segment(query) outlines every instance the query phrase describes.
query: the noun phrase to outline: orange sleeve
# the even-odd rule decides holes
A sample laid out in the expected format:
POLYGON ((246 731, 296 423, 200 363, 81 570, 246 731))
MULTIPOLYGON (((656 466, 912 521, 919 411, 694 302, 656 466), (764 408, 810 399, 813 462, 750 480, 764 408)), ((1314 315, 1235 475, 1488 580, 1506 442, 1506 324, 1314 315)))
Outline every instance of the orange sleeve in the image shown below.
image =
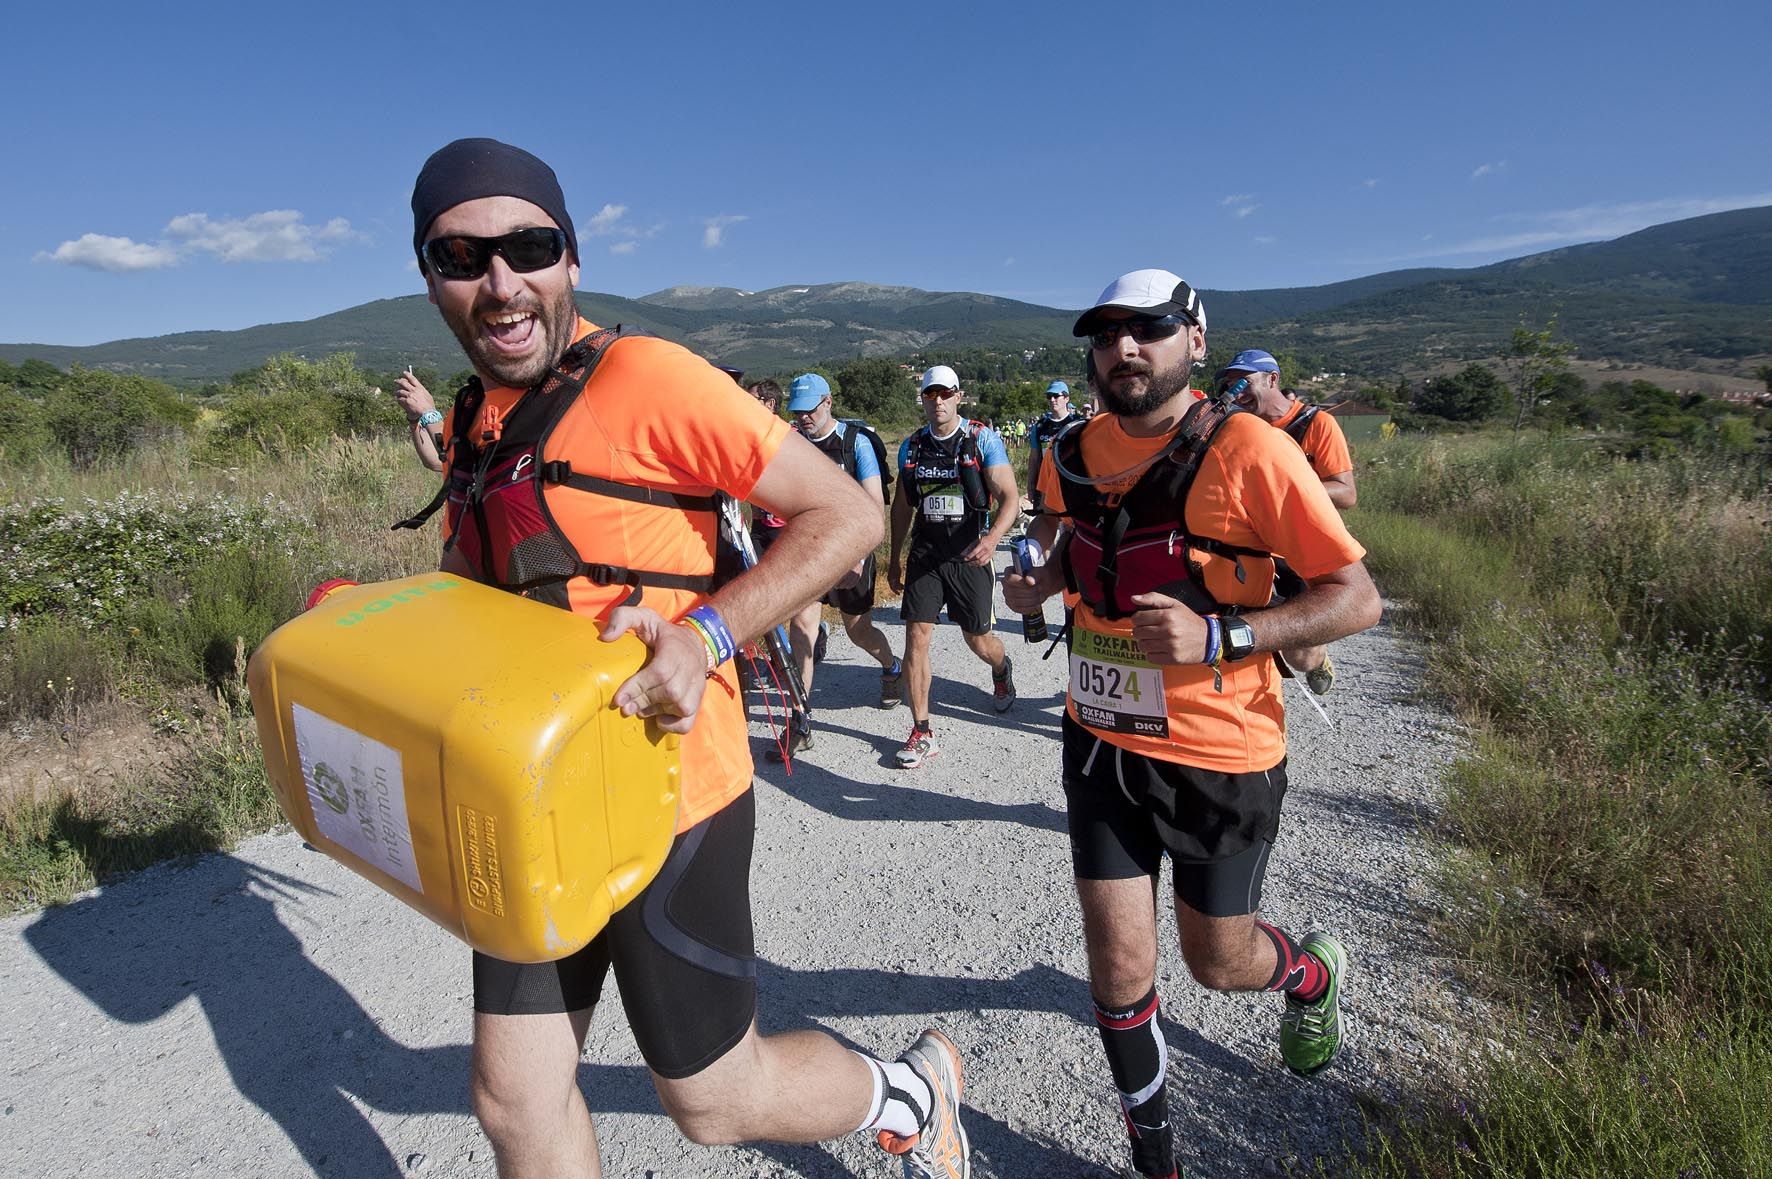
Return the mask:
POLYGON ((1354 465, 1345 435, 1337 420, 1327 410, 1315 414, 1307 431, 1305 451, 1312 455, 1311 466, 1320 478, 1331 478, 1352 470, 1354 465))
POLYGON ((1052 461, 1043 461, 1040 465, 1037 477, 1037 486, 1042 495, 1047 514, 1062 513, 1065 509, 1061 483, 1056 472, 1056 463, 1052 461))
MULTIPOLYGON (((789 426, 703 358, 671 342, 651 337, 636 337, 612 348, 602 363, 612 367, 611 383, 631 399, 634 450, 624 457, 641 468, 656 465, 661 480, 719 489, 741 500, 748 499, 756 483, 786 437, 789 426), (667 412, 658 412, 660 399, 668 399, 667 412)), ((598 406, 600 414, 619 408, 598 406)))
POLYGON ((1366 552, 1352 536, 1302 452, 1288 436, 1252 415, 1237 415, 1227 422, 1207 454, 1199 477, 1219 483, 1226 498, 1244 518, 1243 522, 1262 548, 1286 560, 1299 575, 1307 580, 1335 571, 1363 558, 1366 552))

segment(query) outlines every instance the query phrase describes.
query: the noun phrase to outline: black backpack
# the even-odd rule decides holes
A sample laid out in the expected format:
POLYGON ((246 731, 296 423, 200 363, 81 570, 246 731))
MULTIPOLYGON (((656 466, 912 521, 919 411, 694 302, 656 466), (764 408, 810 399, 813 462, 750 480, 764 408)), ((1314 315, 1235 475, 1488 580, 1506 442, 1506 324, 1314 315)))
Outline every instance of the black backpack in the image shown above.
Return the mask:
POLYGON ((838 419, 845 429, 846 447, 844 461, 845 470, 853 477, 857 469, 857 449, 864 439, 874 449, 883 498, 887 505, 891 504, 893 464, 888 462, 886 445, 880 435, 866 421, 856 418, 838 419))

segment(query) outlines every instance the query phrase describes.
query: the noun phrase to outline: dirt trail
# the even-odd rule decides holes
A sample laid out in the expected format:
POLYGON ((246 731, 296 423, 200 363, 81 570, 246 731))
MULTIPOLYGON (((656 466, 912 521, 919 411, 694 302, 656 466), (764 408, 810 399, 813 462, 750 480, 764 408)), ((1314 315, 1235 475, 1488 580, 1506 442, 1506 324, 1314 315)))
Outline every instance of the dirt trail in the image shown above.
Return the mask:
MULTIPOLYGON (((53 910, 0 921, 0 1174, 27 1176, 489 1176, 493 1161, 465 1100, 470 996, 466 951, 451 938, 285 831, 250 840, 234 853, 146 871, 53 910)), ((945 1027, 968 1056, 967 1120, 979 1176, 1104 1176, 1123 1162, 1119 1114, 1091 1023, 1056 773, 1064 662, 1026 649, 1006 622, 1021 699, 1004 718, 991 711, 987 674, 948 625, 937 629, 934 719, 944 753, 917 772, 892 766, 909 714, 867 706, 877 693, 874 665, 838 635, 817 679, 818 738, 791 776, 760 760, 755 885, 764 1030, 821 1026, 866 1049, 893 1054, 930 1023, 945 1027)), ((1292 791, 1266 894, 1266 912, 1292 929, 1333 928, 1353 955, 1347 999, 1354 1040, 1335 1068, 1308 1082, 1292 1078, 1278 1061, 1276 998, 1206 994, 1188 978, 1171 940, 1161 962, 1172 1099, 1183 1163, 1191 1176, 1267 1176, 1336 1152, 1361 1130, 1360 1098, 1415 1083, 1470 1017, 1426 940, 1431 856, 1417 830, 1456 741, 1448 720, 1414 701, 1419 663, 1386 625, 1335 646, 1334 732, 1292 698, 1292 791)), ((687 1144, 661 1114, 613 996, 605 997, 579 1075, 597 1117, 609 1176, 883 1176, 897 1173, 862 1137, 819 1146, 706 1149, 687 1144)), ((880 610, 896 649, 902 634, 893 609, 880 610)))

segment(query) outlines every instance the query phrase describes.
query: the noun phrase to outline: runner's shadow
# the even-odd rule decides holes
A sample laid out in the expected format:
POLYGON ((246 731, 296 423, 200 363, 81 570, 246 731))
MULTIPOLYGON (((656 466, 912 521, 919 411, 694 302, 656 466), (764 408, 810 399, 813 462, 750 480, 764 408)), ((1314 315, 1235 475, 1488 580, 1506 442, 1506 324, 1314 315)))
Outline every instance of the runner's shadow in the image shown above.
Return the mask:
MULTIPOLYGON (((467 1047, 412 1049, 390 1038, 340 984, 307 959, 302 945, 280 919, 274 903, 328 894, 313 885, 224 856, 215 856, 157 879, 158 892, 146 895, 141 882, 48 910, 24 932, 26 940, 47 964, 107 1016, 133 1025, 155 1021, 192 996, 199 1002, 235 1088, 277 1122, 312 1170, 393 1177, 402 1171, 351 1096, 376 1109, 402 1113, 466 1113, 467 1047), (168 931, 186 931, 193 935, 167 937, 168 931)), ((166 1077, 168 1089, 180 1089, 177 1077, 166 1077)))
MULTIPOLYGON (((887 783, 866 782, 839 775, 797 758, 790 776, 781 765, 759 758, 756 764, 757 777, 794 798, 837 818, 863 822, 958 822, 982 820, 1013 823, 1062 833, 1067 829, 1063 812, 1041 803, 998 804, 961 797, 933 789, 887 783)), ((892 761, 882 761, 900 774, 915 775, 920 771, 899 770, 892 761)), ((871 740, 868 734, 853 733, 862 740, 871 740)), ((821 730, 832 728, 814 719, 821 730)))

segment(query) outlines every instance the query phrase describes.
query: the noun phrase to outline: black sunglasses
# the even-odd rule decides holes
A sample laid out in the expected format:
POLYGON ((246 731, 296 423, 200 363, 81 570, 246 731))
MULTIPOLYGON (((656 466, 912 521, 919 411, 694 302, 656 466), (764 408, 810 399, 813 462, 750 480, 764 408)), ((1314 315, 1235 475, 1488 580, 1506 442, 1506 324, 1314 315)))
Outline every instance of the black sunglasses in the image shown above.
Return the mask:
POLYGON ((1140 345, 1172 337, 1191 321, 1180 315, 1167 315, 1162 317, 1141 317, 1113 322, 1089 335, 1090 344, 1097 349, 1105 349, 1115 345, 1122 331, 1130 335, 1140 345))
POLYGON ((440 276, 450 279, 475 279, 484 275, 494 254, 504 259, 511 270, 520 273, 529 273, 555 266, 568 248, 565 231, 551 227, 535 227, 489 238, 458 235, 434 238, 424 243, 422 250, 425 261, 440 276))

